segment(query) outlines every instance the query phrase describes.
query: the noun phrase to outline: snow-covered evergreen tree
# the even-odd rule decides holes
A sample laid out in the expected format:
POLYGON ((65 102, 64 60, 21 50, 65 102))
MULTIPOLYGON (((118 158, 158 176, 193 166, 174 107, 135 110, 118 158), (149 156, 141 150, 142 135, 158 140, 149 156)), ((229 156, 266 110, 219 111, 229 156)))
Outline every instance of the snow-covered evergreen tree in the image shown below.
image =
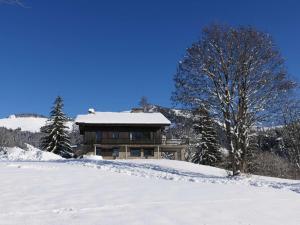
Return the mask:
POLYGON ((73 156, 72 149, 70 145, 70 138, 65 124, 68 120, 66 116, 63 111, 63 102, 62 98, 59 96, 55 99, 54 105, 52 110, 50 113, 50 117, 48 120, 47 125, 41 128, 41 132, 45 133, 47 135, 41 139, 41 146, 43 150, 55 153, 56 154, 63 156, 61 157, 69 158, 73 156))
POLYGON ((202 107, 194 111, 194 128, 196 137, 193 142, 194 152, 191 161, 195 163, 207 165, 216 165, 221 159, 220 147, 218 143, 215 129, 213 126, 213 122, 210 117, 208 111, 203 107, 202 107))

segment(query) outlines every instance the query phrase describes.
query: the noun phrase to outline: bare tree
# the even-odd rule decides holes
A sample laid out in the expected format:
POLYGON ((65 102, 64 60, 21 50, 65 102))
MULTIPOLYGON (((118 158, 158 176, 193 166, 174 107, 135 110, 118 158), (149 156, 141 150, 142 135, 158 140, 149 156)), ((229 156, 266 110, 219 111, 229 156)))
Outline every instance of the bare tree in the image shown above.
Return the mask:
POLYGON ((275 104, 282 95, 288 90, 292 88, 294 84, 286 79, 286 72, 283 60, 272 39, 268 34, 258 31, 251 27, 241 27, 235 28, 227 26, 213 25, 204 29, 200 40, 187 49, 187 53, 183 59, 179 64, 177 72, 174 79, 176 88, 172 97, 173 101, 187 106, 197 107, 200 105, 207 105, 215 116, 217 120, 223 124, 226 133, 227 143, 227 147, 231 155, 233 176, 239 174, 241 170, 245 172, 247 164, 247 151, 249 148, 249 136, 250 128, 259 121, 263 121, 274 108, 275 104))
POLYGON ((142 107, 142 108, 144 112, 148 112, 150 107, 150 103, 148 102, 148 98, 146 96, 142 96, 139 102, 139 106, 142 107))

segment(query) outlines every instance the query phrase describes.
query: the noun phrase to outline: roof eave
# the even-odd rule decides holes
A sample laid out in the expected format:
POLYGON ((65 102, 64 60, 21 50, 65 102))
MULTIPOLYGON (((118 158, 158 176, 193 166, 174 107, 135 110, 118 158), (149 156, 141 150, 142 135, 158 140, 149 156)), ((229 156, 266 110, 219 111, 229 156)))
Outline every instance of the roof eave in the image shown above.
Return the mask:
POLYGON ((170 123, 93 123, 79 122, 75 122, 76 125, 91 125, 108 126, 169 126, 172 124, 170 123))

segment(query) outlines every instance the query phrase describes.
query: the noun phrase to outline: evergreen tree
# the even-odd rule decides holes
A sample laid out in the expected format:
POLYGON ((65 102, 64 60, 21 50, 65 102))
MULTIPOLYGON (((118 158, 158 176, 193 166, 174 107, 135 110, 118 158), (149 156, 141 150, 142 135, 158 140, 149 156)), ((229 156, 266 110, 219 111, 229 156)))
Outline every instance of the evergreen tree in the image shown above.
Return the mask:
POLYGON ((216 165, 221 159, 221 154, 219 148, 219 144, 218 144, 216 132, 213 125, 213 122, 210 117, 208 112, 205 108, 201 107, 194 112, 194 129, 196 134, 196 138, 194 141, 194 147, 195 151, 192 157, 192 162, 195 163, 207 165, 216 165))
POLYGON ((69 134, 65 125, 65 124, 68 120, 66 116, 63 111, 63 102, 62 97, 58 96, 55 101, 51 112, 50 113, 50 117, 47 122, 47 125, 41 128, 41 132, 45 133, 46 135, 41 140, 41 148, 46 151, 52 152, 66 158, 69 158, 73 156, 72 150, 70 144, 70 139, 69 134))

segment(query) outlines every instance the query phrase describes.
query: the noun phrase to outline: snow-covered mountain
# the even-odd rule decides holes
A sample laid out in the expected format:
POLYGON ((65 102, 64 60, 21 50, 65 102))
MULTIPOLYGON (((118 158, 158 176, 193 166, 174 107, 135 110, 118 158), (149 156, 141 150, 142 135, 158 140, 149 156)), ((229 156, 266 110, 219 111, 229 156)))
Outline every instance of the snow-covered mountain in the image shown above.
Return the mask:
MULTIPOLYGON (((0 127, 4 127, 8 129, 21 129, 21 131, 38 132, 40 132, 40 128, 46 124, 47 118, 43 117, 30 115, 26 116, 22 116, 10 115, 9 117, 0 119, 0 127)), ((74 122, 71 121, 67 123, 67 125, 71 131, 74 122)))

